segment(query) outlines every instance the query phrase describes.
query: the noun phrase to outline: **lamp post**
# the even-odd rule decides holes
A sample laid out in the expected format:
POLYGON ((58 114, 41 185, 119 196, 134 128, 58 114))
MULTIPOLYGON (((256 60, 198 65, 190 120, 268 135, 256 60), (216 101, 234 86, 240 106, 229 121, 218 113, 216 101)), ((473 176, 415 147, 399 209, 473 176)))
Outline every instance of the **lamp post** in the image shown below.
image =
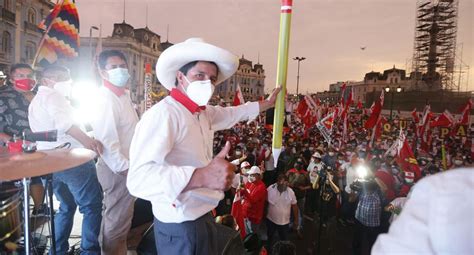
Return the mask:
POLYGON ((91 62, 93 62, 93 57, 94 53, 93 55, 92 42, 92 31, 94 30, 98 30, 100 29, 96 26, 92 26, 90 27, 89 40, 89 45, 91 56, 91 62))
POLYGON ((299 88, 299 78, 300 62, 306 59, 305 57, 297 57, 293 58, 293 60, 297 60, 298 61, 297 76, 297 82, 296 93, 298 96, 299 92, 298 94, 299 88))
POLYGON ((390 93, 390 92, 391 91, 391 96, 390 107, 390 116, 389 120, 391 121, 392 119, 393 103, 394 96, 395 92, 396 91, 396 93, 400 93, 402 90, 402 89, 399 85, 395 90, 395 91, 392 91, 391 90, 391 89, 388 85, 385 89, 385 92, 390 93))

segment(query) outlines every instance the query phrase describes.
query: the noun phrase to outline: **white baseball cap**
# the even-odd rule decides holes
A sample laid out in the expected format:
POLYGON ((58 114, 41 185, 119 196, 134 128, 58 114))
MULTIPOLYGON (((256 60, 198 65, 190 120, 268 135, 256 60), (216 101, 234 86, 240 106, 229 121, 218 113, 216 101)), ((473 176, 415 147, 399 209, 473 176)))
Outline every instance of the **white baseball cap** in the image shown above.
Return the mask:
POLYGON ((249 162, 245 161, 243 162, 242 162, 240 166, 241 168, 245 168, 251 166, 249 162))
POLYGON ((261 171, 259 167, 257 166, 252 166, 251 168, 247 173, 248 175, 255 174, 261 174, 261 171))

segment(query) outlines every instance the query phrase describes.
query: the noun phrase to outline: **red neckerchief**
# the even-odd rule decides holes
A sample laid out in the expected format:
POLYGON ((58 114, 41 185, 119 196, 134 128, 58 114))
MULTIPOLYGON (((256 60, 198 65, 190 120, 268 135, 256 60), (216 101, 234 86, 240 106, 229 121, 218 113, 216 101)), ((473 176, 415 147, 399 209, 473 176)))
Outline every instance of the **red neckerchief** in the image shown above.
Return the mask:
POLYGON ((199 106, 180 91, 177 89, 173 88, 170 94, 172 98, 173 98, 180 103, 185 107, 193 114, 197 112, 201 112, 201 111, 206 109, 206 107, 204 106, 199 106))
POLYGON ((108 88, 111 91, 116 95, 119 97, 125 94, 125 88, 119 87, 118 87, 114 85, 108 81, 104 79, 103 82, 104 87, 108 88))

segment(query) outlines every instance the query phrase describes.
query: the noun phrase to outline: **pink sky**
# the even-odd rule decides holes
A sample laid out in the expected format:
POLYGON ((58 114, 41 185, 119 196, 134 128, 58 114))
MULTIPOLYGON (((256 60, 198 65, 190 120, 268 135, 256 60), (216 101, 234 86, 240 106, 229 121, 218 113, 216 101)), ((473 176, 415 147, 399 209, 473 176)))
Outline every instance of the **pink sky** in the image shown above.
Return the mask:
MULTIPOLYGON (((348 80, 362 80, 365 73, 373 70, 381 72, 394 66, 405 69, 407 61, 410 67, 413 48, 416 0, 294 0, 289 57, 303 56, 307 59, 301 62, 299 93, 322 91, 327 90, 330 83, 348 80), (366 50, 362 51, 359 46, 367 46, 366 50)), ((280 0, 126 0, 126 22, 137 28, 146 26, 146 6, 148 6, 148 27, 161 36, 162 41, 166 40, 167 25, 169 25, 169 41, 173 43, 180 42, 190 37, 201 37, 210 42, 227 49, 256 63, 258 56, 266 71, 266 91, 271 90, 275 86, 280 8, 280 0)), ((89 36, 89 26, 102 24, 102 36, 111 35, 113 23, 120 23, 123 19, 123 0, 79 0, 75 2, 79 10, 81 26, 81 36, 89 36)), ((474 58, 473 18, 474 8, 472 0, 459 0, 458 43, 463 43, 463 61, 471 67, 469 78, 469 90, 474 90, 474 58)), ((296 92, 296 82, 297 62, 289 59, 287 88, 291 92, 296 92)), ((464 75, 462 85, 465 91, 467 75, 464 75)))

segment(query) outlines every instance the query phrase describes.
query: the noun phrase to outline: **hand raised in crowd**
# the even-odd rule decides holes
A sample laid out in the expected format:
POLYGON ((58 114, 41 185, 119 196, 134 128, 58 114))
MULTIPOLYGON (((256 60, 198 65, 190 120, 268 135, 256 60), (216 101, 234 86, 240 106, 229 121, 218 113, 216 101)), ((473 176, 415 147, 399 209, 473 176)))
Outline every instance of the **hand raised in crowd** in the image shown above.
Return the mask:
POLYGON ((225 157, 228 153, 231 147, 230 142, 226 142, 225 146, 207 166, 200 168, 196 169, 192 178, 185 190, 189 190, 195 188, 203 187, 211 189, 224 191, 230 189, 235 173, 234 173, 236 167, 226 160, 225 157))
POLYGON ((332 182, 333 178, 333 176, 328 170, 327 175, 327 180, 331 180, 332 182))

